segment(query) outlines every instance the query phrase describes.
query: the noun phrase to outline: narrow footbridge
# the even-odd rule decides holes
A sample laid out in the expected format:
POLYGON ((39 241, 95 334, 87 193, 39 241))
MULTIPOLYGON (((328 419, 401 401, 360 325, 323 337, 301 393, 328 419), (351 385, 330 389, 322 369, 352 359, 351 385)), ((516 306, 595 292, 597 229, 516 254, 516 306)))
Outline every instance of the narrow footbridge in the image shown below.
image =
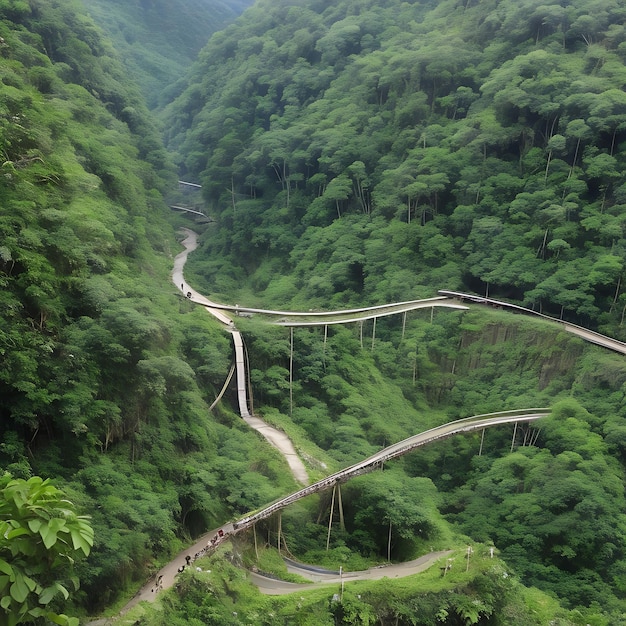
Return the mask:
POLYGON ((358 463, 326 477, 283 498, 263 509, 234 522, 230 535, 240 532, 252 526, 257 522, 270 516, 306 496, 326 490, 349 479, 376 469, 389 460, 399 457, 427 444, 444 439, 460 433, 476 431, 503 424, 516 424, 520 422, 529 422, 546 417, 551 413, 549 408, 534 408, 523 410, 515 410, 479 415, 454 421, 428 430, 403 440, 386 448, 358 463))
POLYGON ((170 205, 170 209, 185 212, 204 217, 208 216, 204 213, 198 210, 188 207, 181 206, 177 205, 170 205))

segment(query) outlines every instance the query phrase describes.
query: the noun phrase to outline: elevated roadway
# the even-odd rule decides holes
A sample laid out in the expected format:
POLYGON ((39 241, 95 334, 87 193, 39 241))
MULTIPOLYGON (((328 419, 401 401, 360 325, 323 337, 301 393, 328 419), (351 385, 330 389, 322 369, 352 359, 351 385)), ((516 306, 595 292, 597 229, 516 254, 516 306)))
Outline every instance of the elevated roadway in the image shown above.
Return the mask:
MULTIPOLYGON (((153 601, 157 595, 155 581, 160 580, 159 589, 166 589, 173 586, 177 573, 188 565, 187 556, 192 561, 199 557, 211 552, 231 537, 249 528, 257 522, 270 516, 304 497, 330 488, 337 484, 372 470, 389 460, 406 454, 419 447, 465 432, 470 432, 503 424, 535 421, 551 414, 548 408, 540 408, 479 415, 454 421, 428 430, 387 447, 362 461, 282 498, 261 510, 246 516, 204 535, 155 574, 154 578, 144 585, 122 611, 123 614, 140 601, 153 601)), ((254 575, 253 580, 260 588, 263 593, 290 593, 296 590, 310 587, 295 587, 285 582, 254 575)), ((323 573, 310 570, 309 578, 331 582, 338 577, 331 572, 323 573)), ((386 576, 391 577, 391 570, 384 568, 376 568, 368 574, 364 574, 364 578, 376 578, 376 571, 380 571, 380 577, 386 576)), ((399 564, 395 573, 404 576, 414 573, 410 564, 399 564)), ((430 559, 439 557, 438 553, 424 556, 418 565, 421 566, 430 559)), ((293 566, 302 570, 302 566, 293 566)))
POLYGON ((408 453, 432 442, 445 439, 457 434, 479 430, 502 424, 508 424, 534 421, 550 415, 550 408, 534 408, 523 410, 515 410, 475 416, 451 422, 428 430, 387 447, 362 461, 322 479, 279 500, 259 511, 240 519, 233 523, 233 534, 246 529, 297 501, 309 495, 323 491, 357 476, 371 471, 388 461, 408 453))
POLYGON ((439 290, 438 293, 455 301, 461 303, 466 301, 500 308, 541 318, 559 326, 564 330, 577 336, 588 342, 595 344, 622 354, 626 354, 626 343, 566 321, 560 320, 518 305, 486 297, 454 291, 444 290, 439 290))
POLYGON ((280 318, 271 322, 276 325, 289 327, 304 326, 315 326, 350 323, 409 312, 413 310, 437 307, 460 310, 468 310, 467 306, 455 302, 451 302, 448 296, 440 296, 431 298, 349 309, 330 311, 290 311, 245 307, 212 303, 213 307, 220 310, 233 312, 237 315, 244 315, 249 316, 257 314, 265 316, 280 318))

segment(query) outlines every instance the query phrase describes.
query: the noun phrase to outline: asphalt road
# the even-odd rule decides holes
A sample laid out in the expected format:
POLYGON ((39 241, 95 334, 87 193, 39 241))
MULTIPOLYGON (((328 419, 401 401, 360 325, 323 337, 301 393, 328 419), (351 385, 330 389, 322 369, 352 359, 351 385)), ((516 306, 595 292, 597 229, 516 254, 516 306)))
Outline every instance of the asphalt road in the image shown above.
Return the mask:
MULTIPOLYGON (((375 567, 364 571, 348 572, 342 575, 312 571, 305 566, 301 567, 290 563, 287 567, 288 571, 309 579, 314 583, 337 584, 360 580, 378 580, 383 578, 396 579, 419 573, 427 569, 439 560, 449 556, 453 551, 440 551, 432 552, 412 561, 404 563, 375 567)), ((292 593, 299 591, 311 590, 313 586, 305 583, 301 584, 277 580, 263 576, 257 573, 251 573, 251 580, 259 589, 261 593, 268 595, 280 595, 292 593)))

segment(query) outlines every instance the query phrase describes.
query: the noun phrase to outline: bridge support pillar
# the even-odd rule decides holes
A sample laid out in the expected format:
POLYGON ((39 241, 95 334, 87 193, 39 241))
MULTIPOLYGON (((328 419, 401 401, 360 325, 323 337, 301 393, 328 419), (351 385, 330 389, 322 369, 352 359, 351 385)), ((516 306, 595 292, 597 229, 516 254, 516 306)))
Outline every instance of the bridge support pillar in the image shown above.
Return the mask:
POLYGON ((478 456, 480 456, 482 455, 483 445, 484 441, 485 429, 483 429, 481 435, 481 439, 478 456))
POLYGON ((254 545, 255 549, 255 553, 257 561, 257 563, 259 559, 258 550, 257 538, 256 529, 256 524, 253 524, 254 545))
POLYGON ((375 338, 376 326, 377 318, 375 317, 374 316, 373 321, 372 340, 371 349, 373 352, 375 342, 375 338))
POLYGON ((335 483, 332 494, 331 503, 331 507, 329 520, 327 537, 326 550, 327 552, 329 549, 332 523, 333 519, 334 511, 334 507, 337 484, 335 483))
POLYGON ((337 484, 338 493, 338 503, 339 513, 340 529, 345 532, 345 522, 343 508, 342 504, 341 489, 340 484, 337 484))
POLYGON ((516 422, 515 421, 514 428, 512 439, 511 447, 510 451, 513 452, 516 438, 517 432, 518 423, 516 422))

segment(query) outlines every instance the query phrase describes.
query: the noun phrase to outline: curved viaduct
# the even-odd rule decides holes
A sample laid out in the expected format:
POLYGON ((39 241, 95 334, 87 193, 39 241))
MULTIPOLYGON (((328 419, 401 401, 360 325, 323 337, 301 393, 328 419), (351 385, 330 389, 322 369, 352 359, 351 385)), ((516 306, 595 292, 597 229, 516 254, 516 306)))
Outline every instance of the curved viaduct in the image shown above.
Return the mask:
POLYGON ((151 580, 143 586, 122 610, 122 615, 140 601, 154 601, 156 595, 154 587, 156 579, 160 581, 160 589, 166 589, 173 586, 177 574, 189 564, 188 558, 194 560, 212 551, 230 537, 246 530, 259 521, 268 517, 306 496, 326 490, 359 475, 372 471, 387 461, 401 456, 432 442, 442 440, 457 434, 479 430, 503 424, 535 421, 550 414, 550 409, 540 408, 479 415, 454 421, 428 430, 387 447, 364 460, 333 474, 282 498, 262 509, 233 522, 224 524, 221 528, 207 533, 197 540, 195 544, 178 554, 175 558, 159 570, 151 580))
POLYGON ((454 291, 444 290, 439 290, 438 293, 445 297, 452 298, 461 303, 465 301, 481 304, 489 305, 541 318, 555 324, 557 324, 564 330, 578 336, 584 340, 617 352, 622 354, 626 354, 626 343, 620 341, 572 323, 557 319, 521 306, 506 302, 486 297, 454 291))
MULTIPOLYGON (((196 234, 192 229, 184 228, 180 230, 187 236, 182 243, 185 250, 176 257, 172 275, 173 281, 192 302, 202 305, 227 328, 233 337, 239 411, 241 417, 259 431, 258 424, 250 422, 256 419, 249 398, 247 369, 245 346, 240 332, 236 330, 233 319, 227 313, 247 316, 256 314, 277 318, 272 324, 293 328, 298 327, 327 326, 333 324, 354 323, 396 314, 405 314, 413 310, 438 307, 461 310, 469 309, 463 302, 469 302, 489 305, 542 318, 585 340, 626 355, 626 343, 617 340, 573 324, 556 319, 520 306, 486 297, 446 290, 439 290, 439 296, 427 299, 409 301, 335 311, 285 311, 247 307, 217 303, 210 300, 186 284, 183 275, 183 268, 188 254, 197 247, 196 234)), ((303 466, 299 468, 299 481, 306 485, 306 472, 303 466)), ((290 466, 294 463, 295 450, 290 451, 290 466)))
MULTIPOLYGON (((188 253, 196 248, 196 234, 188 229, 182 229, 188 235, 183 243, 185 250, 176 257, 172 275, 173 281, 191 301, 205 306, 209 312, 222 322, 233 335, 238 373, 238 394, 241 414, 255 420, 247 408, 244 346, 240 335, 236 330, 232 319, 225 312, 239 312, 256 313, 279 316, 277 324, 285 326, 306 326, 364 320, 425 307, 442 306, 459 309, 467 309, 463 301, 492 305, 542 317, 589 341, 616 351, 626 354, 626 344, 575 325, 564 322, 509 303, 459 292, 441 290, 439 298, 337 312, 326 313, 314 312, 286 312, 228 306, 214 303, 185 284, 182 270, 188 253)), ((371 471, 386 461, 398 457, 426 444, 464 432, 470 432, 508 423, 530 422, 549 415, 549 409, 530 409, 476 416, 448 423, 415 435, 388 447, 366 459, 299 490, 275 502, 261 510, 250 514, 234 522, 223 525, 221 529, 206 534, 158 572, 163 588, 172 587, 177 571, 187 562, 185 556, 196 551, 198 556, 218 545, 223 539, 246 530, 257 522, 268 517, 304 497, 330 488, 353 477, 371 471), (207 539, 215 533, 214 538, 207 543, 207 539)), ((155 596, 149 582, 136 595, 123 611, 142 600, 153 600, 155 596)))
POLYGON ((190 301, 203 306, 226 327, 233 337, 235 356, 238 406, 241 417, 245 419, 254 416, 249 401, 245 346, 240 332, 236 330, 233 319, 226 314, 233 313, 237 316, 250 316, 256 314, 280 318, 271 323, 281 326, 296 327, 326 326, 336 324, 360 322, 381 317, 405 313, 418 309, 438 307, 460 310, 468 310, 467 306, 454 301, 445 296, 336 311, 320 312, 313 311, 305 312, 272 310, 215 303, 198 292, 186 283, 184 279, 183 270, 188 254, 197 248, 197 234, 189 228, 180 229, 186 236, 182 243, 185 249, 175 259, 172 279, 174 283, 190 301))
POLYGON ((330 475, 279 500, 259 511, 243 518, 233 523, 233 531, 227 534, 234 534, 248 528, 257 522, 270 516, 293 503, 309 495, 323 491, 357 476, 370 472, 389 460, 399 457, 432 442, 442 440, 457 434, 480 430, 498 425, 533 421, 547 416, 551 413, 549 408, 533 408, 535 409, 513 410, 475 416, 454 421, 428 430, 391 445, 362 461, 330 475))

